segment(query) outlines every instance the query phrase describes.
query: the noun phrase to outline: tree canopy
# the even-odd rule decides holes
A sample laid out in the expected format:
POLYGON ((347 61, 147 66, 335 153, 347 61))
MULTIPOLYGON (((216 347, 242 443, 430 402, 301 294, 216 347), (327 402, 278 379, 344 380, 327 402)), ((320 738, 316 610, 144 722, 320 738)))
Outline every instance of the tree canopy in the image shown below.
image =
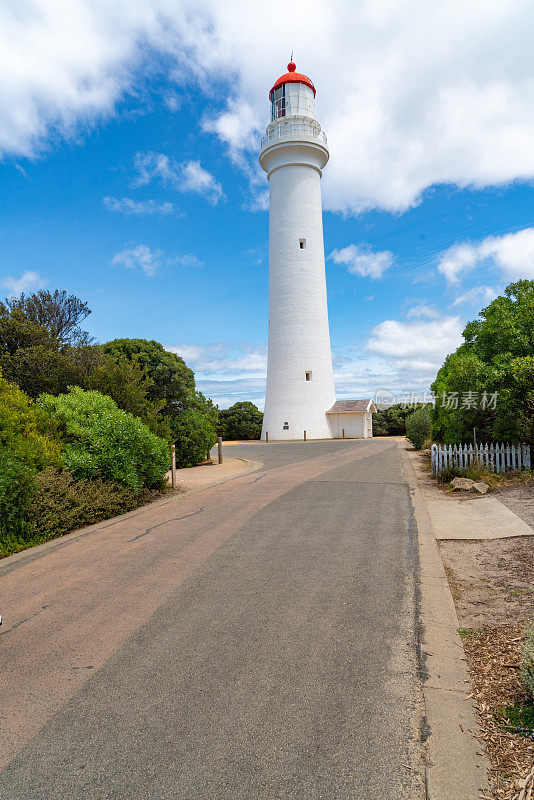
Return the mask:
POLYGON ((468 323, 463 332, 464 342, 455 352, 447 357, 432 386, 436 396, 436 404, 433 416, 433 437, 450 443, 472 440, 474 430, 479 441, 490 440, 518 442, 527 440, 534 444, 534 280, 521 280, 509 285, 502 296, 497 298, 479 313, 479 319, 468 323))
POLYGON ((219 411, 219 428, 223 437, 228 440, 237 440, 260 439, 261 433, 263 415, 253 403, 248 401, 242 401, 236 403, 228 409, 219 411))

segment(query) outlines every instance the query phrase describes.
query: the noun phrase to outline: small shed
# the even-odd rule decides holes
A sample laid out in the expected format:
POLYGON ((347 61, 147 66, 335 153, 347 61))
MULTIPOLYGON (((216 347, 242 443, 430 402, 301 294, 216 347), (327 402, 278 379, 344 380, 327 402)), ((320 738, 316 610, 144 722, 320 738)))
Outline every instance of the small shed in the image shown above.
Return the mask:
POLYGON ((333 438, 355 438, 370 438, 373 436, 372 415, 377 410, 371 398, 361 400, 346 400, 336 401, 332 407, 326 412, 328 416, 329 423, 333 438))

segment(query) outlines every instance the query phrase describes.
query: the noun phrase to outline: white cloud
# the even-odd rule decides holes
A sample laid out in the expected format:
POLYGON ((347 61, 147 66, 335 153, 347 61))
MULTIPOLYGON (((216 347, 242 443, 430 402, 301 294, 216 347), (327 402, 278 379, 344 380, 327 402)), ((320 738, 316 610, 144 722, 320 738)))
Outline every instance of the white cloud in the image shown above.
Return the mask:
POLYGON ((452 304, 453 307, 463 304, 473 304, 489 303, 498 296, 498 291, 490 286, 477 286, 456 297, 452 304))
POLYGON ((0 152, 6 155, 35 157, 57 136, 69 137, 115 113, 119 101, 130 91, 141 97, 152 73, 167 67, 176 86, 198 87, 206 94, 208 110, 199 125, 224 141, 234 162, 245 164, 250 175, 257 175, 257 141, 268 120, 267 93, 294 46, 297 66, 311 76, 318 89, 318 114, 329 138, 332 157, 324 178, 325 208, 351 213, 374 206, 398 212, 418 203, 426 188, 437 183, 481 187, 534 177, 534 84, 531 66, 531 43, 534 30, 534 15, 528 0, 451 0, 447 2, 339 0, 314 5, 312 14, 308 3, 273 0, 269 7, 269 19, 284 20, 274 36, 264 35, 264 8, 242 0, 180 0, 132 0, 109 3, 98 0, 31 0, 0 5, 0 152))
POLYGON ((200 161, 194 160, 181 163, 162 153, 148 151, 137 153, 135 157, 135 167, 138 173, 133 182, 133 186, 143 186, 155 179, 161 180, 164 184, 169 185, 182 192, 191 192, 198 193, 214 205, 225 198, 221 185, 212 174, 201 166, 200 161))
POLYGON ((145 215, 169 215, 174 213, 174 207, 172 203, 168 202, 159 203, 151 199, 142 201, 136 201, 127 197, 120 199, 108 196, 103 198, 103 202, 109 210, 122 213, 126 215, 142 216, 145 215))
POLYGON ((417 319, 421 318, 434 319, 439 317, 439 313, 435 307, 425 304, 421 304, 412 307, 408 311, 406 315, 408 319, 417 319))
POLYGON ((198 267, 202 266, 204 262, 200 260, 197 256, 191 253, 189 253, 178 257, 177 262, 181 265, 187 267, 198 267))
POLYGON ((369 277, 373 279, 380 278, 386 270, 393 266, 394 260, 393 254, 389 251, 373 251, 370 247, 351 244, 345 248, 333 250, 328 257, 337 264, 347 265, 349 273, 357 275, 361 277, 369 277))
POLYGON ((140 269, 148 277, 154 277, 157 273, 162 262, 163 252, 158 249, 152 250, 146 245, 140 244, 125 249, 115 254, 112 260, 112 265, 121 265, 133 270, 140 269))
POLYGON ((490 236, 478 243, 473 244, 469 242, 457 244, 448 249, 441 257, 438 269, 447 279, 451 283, 456 283, 463 274, 483 265, 492 266, 500 270, 503 277, 507 279, 534 278, 534 227, 525 229, 498 237, 490 236))
POLYGON ((47 284, 45 280, 37 271, 25 271, 20 278, 8 277, 2 279, 1 283, 2 287, 6 289, 9 297, 16 297, 23 293, 39 291, 47 284))
POLYGON ((411 358, 431 362, 440 365, 446 355, 456 349, 462 341, 461 332, 463 327, 458 316, 452 316, 433 321, 423 322, 402 322, 395 320, 386 320, 375 327, 371 332, 368 349, 382 356, 404 360, 411 358))

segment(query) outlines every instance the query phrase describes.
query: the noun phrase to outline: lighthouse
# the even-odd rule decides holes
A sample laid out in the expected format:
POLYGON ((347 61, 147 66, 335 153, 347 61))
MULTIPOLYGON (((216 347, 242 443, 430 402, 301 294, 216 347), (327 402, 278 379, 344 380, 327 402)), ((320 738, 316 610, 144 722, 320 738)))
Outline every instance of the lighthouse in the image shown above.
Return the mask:
POLYGON ((291 60, 287 72, 276 81, 270 92, 271 120, 262 139, 259 161, 269 180, 269 315, 267 383, 262 438, 291 440, 307 438, 324 439, 333 437, 328 414, 335 404, 335 394, 328 319, 320 180, 329 156, 326 137, 315 115, 315 87, 307 76, 296 71, 296 66, 291 60))

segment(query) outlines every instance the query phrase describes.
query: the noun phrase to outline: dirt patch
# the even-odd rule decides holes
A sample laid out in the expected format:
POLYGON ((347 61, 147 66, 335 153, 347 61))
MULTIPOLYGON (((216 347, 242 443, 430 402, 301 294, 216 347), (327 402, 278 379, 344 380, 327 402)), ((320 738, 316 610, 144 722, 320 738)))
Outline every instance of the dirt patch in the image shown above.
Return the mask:
POLYGON ((534 761, 534 740, 516 731, 503 709, 514 705, 523 707, 527 699, 519 677, 519 668, 524 630, 524 625, 505 625, 480 631, 462 631, 463 642, 471 678, 481 732, 479 737, 486 747, 491 762, 490 783, 494 798, 498 800, 515 800, 519 792, 519 781, 529 773, 534 761))
POLYGON ((525 522, 534 528, 534 480, 533 482, 523 483, 516 485, 506 486, 499 490, 497 495, 498 499, 525 522))
POLYGON ((534 536, 480 541, 448 540, 439 542, 440 551, 449 582, 461 627, 480 628, 527 622, 534 618, 534 536))

